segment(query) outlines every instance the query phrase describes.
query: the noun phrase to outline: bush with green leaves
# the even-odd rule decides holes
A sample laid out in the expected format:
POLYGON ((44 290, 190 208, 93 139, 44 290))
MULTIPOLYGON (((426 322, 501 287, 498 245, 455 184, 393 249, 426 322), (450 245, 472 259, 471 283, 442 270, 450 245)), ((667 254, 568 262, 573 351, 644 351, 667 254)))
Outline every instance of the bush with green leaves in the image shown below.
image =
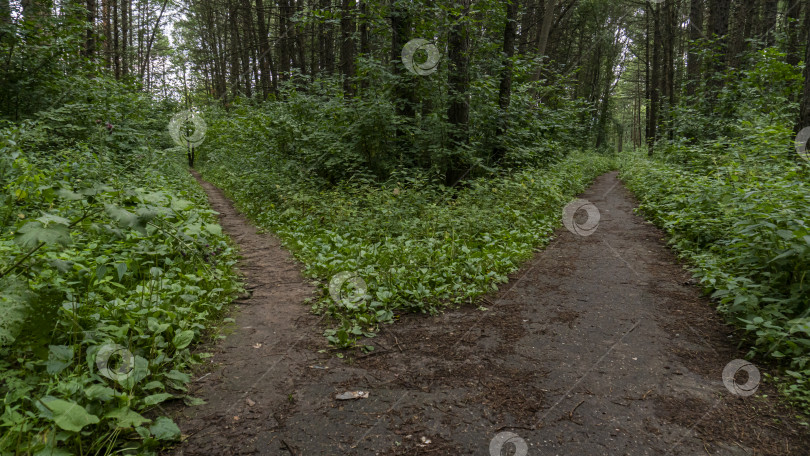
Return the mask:
MULTIPOLYGON (((636 156, 623 162, 622 178, 642 202, 640 208, 647 217, 666 230, 675 249, 694 266, 701 283, 718 302, 718 311, 743 331, 743 337, 750 345, 750 356, 761 356, 784 362, 788 393, 806 407, 810 407, 810 285, 807 275, 810 270, 810 187, 808 183, 808 165, 788 162, 779 149, 767 149, 770 141, 742 144, 752 139, 744 135, 740 140, 725 139, 732 151, 717 159, 723 164, 699 173, 668 163, 661 163, 636 156), (758 146, 762 148, 753 156, 744 156, 739 151, 758 146)), ((781 137, 781 129, 773 128, 769 133, 781 137)))
POLYGON ((159 152, 140 142, 125 150, 138 156, 122 156, 115 144, 107 145, 108 129, 89 121, 77 126, 90 130, 89 138, 61 149, 26 149, 39 143, 58 122, 40 122, 0 133, 0 373, 0 395, 4 400, 0 423, 0 454, 105 454, 126 449, 147 455, 166 442, 179 438, 179 428, 167 417, 161 416, 156 407, 170 399, 198 402, 186 394, 190 368, 204 357, 191 354, 190 345, 202 339, 238 290, 233 269, 235 252, 215 222, 215 215, 207 206, 205 195, 185 170, 178 151, 159 152))

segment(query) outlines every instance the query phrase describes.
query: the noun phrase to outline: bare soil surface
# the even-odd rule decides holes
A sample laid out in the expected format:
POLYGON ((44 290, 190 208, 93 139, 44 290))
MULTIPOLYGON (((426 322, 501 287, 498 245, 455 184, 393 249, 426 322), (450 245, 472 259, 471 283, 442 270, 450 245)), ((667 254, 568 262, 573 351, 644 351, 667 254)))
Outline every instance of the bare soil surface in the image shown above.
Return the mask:
POLYGON ((595 234, 584 238, 561 228, 554 241, 511 277, 509 283, 480 303, 487 311, 471 306, 450 310, 438 316, 405 315, 368 342, 377 348, 372 353, 345 352, 346 359, 337 359, 322 337, 323 325, 304 302, 317 290, 299 274, 300 267, 272 236, 258 233, 215 186, 202 182, 226 232, 238 243, 244 256, 241 267, 252 295, 236 302, 232 332, 224 341, 206 349, 215 353, 212 362, 193 384, 193 394, 207 400, 206 405, 179 409, 175 415, 186 440, 172 451, 177 455, 336 455, 341 454, 372 455, 527 455, 807 455, 810 447, 809 431, 795 422, 796 412, 778 403, 772 386, 761 384, 757 396, 744 397, 730 393, 720 377, 728 362, 742 357, 726 327, 662 240, 664 234, 632 212, 637 203, 613 173, 607 173, 580 196, 597 205, 602 217, 595 234), (339 402, 334 395, 347 391, 368 391, 368 398, 339 402), (504 432, 517 434, 498 451, 497 442, 510 438, 504 432))

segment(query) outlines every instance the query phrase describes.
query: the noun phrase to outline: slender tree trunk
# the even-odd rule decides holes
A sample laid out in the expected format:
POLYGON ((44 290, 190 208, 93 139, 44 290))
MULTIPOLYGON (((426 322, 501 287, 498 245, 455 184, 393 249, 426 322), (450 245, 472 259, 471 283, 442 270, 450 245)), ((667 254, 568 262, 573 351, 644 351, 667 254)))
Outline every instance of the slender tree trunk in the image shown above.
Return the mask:
MULTIPOLYGON (((328 23, 321 24, 320 43, 320 57, 322 69, 326 74, 330 75, 334 74, 335 68, 334 45, 334 32, 332 24, 328 23)), ((321 8, 331 13, 332 8, 330 0, 321 0, 321 8)))
POLYGON ((470 81, 469 74, 469 27, 466 20, 470 5, 470 0, 461 0, 454 2, 454 6, 461 9, 461 14, 455 13, 452 22, 448 35, 448 59, 449 63, 448 82, 449 107, 448 112, 450 146, 452 150, 450 154, 445 174, 445 185, 453 186, 465 176, 462 158, 462 150, 468 142, 469 108, 468 94, 470 81))
MULTIPOLYGON (((365 58, 369 58, 371 55, 370 39, 369 32, 368 0, 360 0, 359 21, 360 45, 360 54, 365 58)), ((369 87, 369 81, 367 77, 363 77, 361 81, 361 91, 366 91, 369 87)))
POLYGON ((104 27, 104 50, 105 66, 108 70, 112 70, 112 44, 113 40, 112 35, 112 31, 110 7, 110 0, 102 0, 102 11, 104 27))
POLYGON ((504 157, 506 153, 506 145, 504 144, 503 137, 507 130, 508 114, 511 97, 513 64, 512 59, 515 51, 516 25, 518 6, 518 0, 508 0, 505 6, 506 12, 503 41, 501 78, 500 82, 498 102, 501 113, 498 126, 496 132, 496 144, 493 151, 493 159, 496 163, 501 161, 504 157))
MULTIPOLYGON (((799 27, 800 23, 801 5, 800 0, 788 0, 787 5, 787 10, 785 16, 785 27, 787 35, 787 52, 786 61, 789 65, 796 66, 800 60, 800 35, 799 27)), ((806 8, 810 6, 808 4, 806 8)))
MULTIPOLYGON (((797 132, 806 127, 810 127, 810 43, 806 43, 804 77, 804 82, 803 93, 800 112, 799 121, 797 128, 797 132)), ((810 5, 805 5, 805 17, 804 21, 806 25, 810 25, 810 5)))
POLYGON ((660 4, 656 4, 653 8, 653 31, 651 73, 650 111, 649 118, 648 136, 647 140, 650 154, 651 156, 658 137, 658 116, 660 104, 661 92, 661 79, 660 75, 661 65, 661 44, 660 4))
POLYGON ((121 61, 119 37, 119 27, 118 0, 112 0, 113 32, 113 50, 114 74, 116 79, 120 79, 122 74, 121 69, 121 61))
MULTIPOLYGON (((404 70, 401 58, 401 53, 404 46, 410 39, 411 21, 407 3, 403 0, 395 0, 391 7, 391 55, 392 71, 396 78, 394 92, 397 115, 412 118, 416 116, 415 109, 416 97, 413 77, 404 70)), ((405 133, 398 127, 396 135, 400 137, 405 133)))
POLYGON ((144 78, 145 72, 148 67, 151 56, 151 50, 166 7, 168 3, 168 0, 164 0, 162 4, 160 12, 158 17, 154 24, 152 32, 145 46, 145 50, 143 60, 140 66, 139 73, 140 80, 144 78))
POLYGON ((280 78, 282 81, 288 79, 290 71, 290 48, 289 44, 291 41, 289 37, 289 23, 290 9, 289 4, 290 0, 281 0, 278 2, 279 6, 279 37, 278 42, 279 46, 278 57, 279 55, 278 69, 280 73, 280 78))
POLYGON ((242 21, 241 28, 240 52, 242 63, 242 73, 244 76, 245 95, 250 99, 253 95, 253 88, 251 82, 254 80, 250 76, 252 72, 251 57, 251 50, 256 48, 253 39, 254 34, 253 30, 252 11, 250 0, 242 0, 241 7, 241 17, 242 21))
POLYGON ((355 92, 354 83, 355 68, 354 61, 355 47, 353 34, 354 30, 353 11, 355 4, 355 0, 342 0, 341 13, 341 73, 343 77, 343 87, 344 97, 348 99, 352 98, 355 92))
POLYGON ((235 96, 242 91, 240 72, 239 42, 238 29, 238 8, 236 4, 236 0, 227 0, 228 22, 228 30, 229 46, 225 46, 230 58, 229 79, 230 88, 235 96))
POLYGON ((255 4, 257 21, 259 56, 260 75, 262 96, 266 99, 269 95, 271 89, 270 80, 271 76, 270 72, 269 59, 270 48, 268 31, 264 8, 263 0, 255 0, 255 4))
POLYGON ((777 22, 778 8, 778 0, 765 0, 763 8, 763 33, 766 45, 769 47, 775 45, 775 35, 777 22))
MULTIPOLYGON (((554 21, 554 14, 556 6, 556 0, 545 0, 545 4, 543 12, 543 21, 538 35, 536 48, 538 56, 545 56, 549 38, 549 37, 554 21)), ((531 78, 532 82, 535 82, 539 81, 542 75, 542 64, 538 64, 531 78)))
POLYGON ((130 0, 122 0, 121 9, 121 76, 125 78, 128 74, 128 68, 129 64, 128 53, 129 23, 128 16, 130 0))
MULTIPOLYGON (((715 40, 715 53, 711 70, 711 86, 713 89, 709 94, 712 101, 724 84, 724 77, 726 66, 728 62, 728 26, 731 0, 709 0, 709 29, 710 37, 715 40)), ((713 100, 709 105, 713 105, 713 100)))
POLYGON ((697 51, 698 47, 697 43, 703 36, 704 8, 704 0, 691 0, 690 4, 689 27, 689 36, 691 41, 689 48, 687 59, 687 71, 688 75, 687 94, 691 96, 695 94, 701 80, 701 58, 697 51))
POLYGON ((96 0, 86 0, 86 7, 87 11, 86 15, 87 27, 85 39, 84 56, 93 60, 96 50, 96 30, 95 26, 97 5, 96 4, 96 0))

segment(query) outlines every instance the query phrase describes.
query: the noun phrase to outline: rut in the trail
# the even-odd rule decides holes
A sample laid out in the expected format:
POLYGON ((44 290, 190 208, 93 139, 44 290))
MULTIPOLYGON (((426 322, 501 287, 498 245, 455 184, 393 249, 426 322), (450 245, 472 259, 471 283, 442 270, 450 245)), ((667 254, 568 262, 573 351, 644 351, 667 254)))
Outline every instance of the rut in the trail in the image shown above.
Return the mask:
MULTIPOLYGON (((449 311, 437 317, 407 315, 370 342, 378 348, 368 356, 353 352, 346 361, 317 350, 325 348, 321 327, 302 302, 313 291, 302 279, 292 261, 271 237, 258 235, 213 186, 204 185, 226 231, 239 243, 246 258, 242 267, 255 293, 239 304, 235 332, 216 348, 214 372, 200 382, 195 393, 209 401, 205 406, 183 410, 187 417, 178 419, 184 434, 191 435, 177 452, 186 455, 245 454, 442 454, 490 454, 491 441, 502 432, 516 433, 526 444, 528 455, 805 454, 810 438, 791 418, 791 411, 768 399, 734 396, 722 385, 721 374, 727 363, 742 356, 729 338, 730 333, 661 240, 663 234, 632 213, 635 203, 613 172, 600 177, 582 197, 598 206, 602 219, 594 235, 580 238, 561 228, 556 239, 496 293, 485 300, 486 313, 471 307, 449 311), (369 398, 351 402, 334 401, 334 393, 357 389, 371 392, 369 398)), ((775 397, 769 386, 760 389, 775 397)))

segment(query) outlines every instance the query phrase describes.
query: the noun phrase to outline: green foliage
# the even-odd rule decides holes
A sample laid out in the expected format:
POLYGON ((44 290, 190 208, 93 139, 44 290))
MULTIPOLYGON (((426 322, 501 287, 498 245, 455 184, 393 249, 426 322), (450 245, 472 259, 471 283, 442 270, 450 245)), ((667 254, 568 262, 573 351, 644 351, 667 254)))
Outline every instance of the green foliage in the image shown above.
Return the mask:
MULTIPOLYGON (((751 345, 750 356, 759 355, 783 361, 790 370, 786 390, 793 398, 810 406, 808 353, 810 349, 810 285, 807 274, 810 269, 810 221, 807 210, 810 200, 810 187, 807 183, 807 170, 786 161, 751 160, 735 153, 719 159, 724 165, 700 173, 669 164, 663 164, 636 158, 624 162, 622 178, 642 201, 641 208, 645 215, 668 232, 671 244, 696 267, 695 271, 704 286, 718 302, 718 311, 744 331, 744 337, 751 345)), ((781 136, 778 128, 770 133, 781 136)))
POLYGON ((207 178, 227 191, 240 208, 261 226, 275 232, 306 266, 308 274, 327 282, 334 275, 344 271, 359 275, 368 285, 369 297, 348 304, 334 301, 328 296, 314 306, 318 312, 327 312, 338 324, 326 334, 331 342, 341 347, 353 345, 362 336, 372 336, 380 324, 391 322, 399 312, 435 313, 447 305, 474 301, 478 296, 493 290, 539 247, 547 243, 561 216, 561 208, 593 178, 611 167, 611 160, 600 155, 576 153, 545 168, 529 168, 504 176, 473 179, 465 186, 448 190, 428 173, 402 168, 392 170, 390 178, 381 184, 359 177, 328 185, 307 171, 307 165, 273 149, 273 131, 263 123, 269 119, 259 112, 253 116, 209 121, 209 137, 201 170, 207 178))
MULTIPOLYGON (((0 453, 97 454, 127 448, 140 454, 152 454, 162 442, 179 439, 179 428, 167 417, 157 417, 156 407, 166 400, 187 399, 188 369, 203 358, 190 352, 237 290, 234 275, 235 253, 206 205, 205 195, 185 170, 180 153, 155 151, 138 138, 148 135, 164 138, 166 126, 150 131, 147 110, 127 114, 137 135, 122 141, 114 140, 108 128, 94 121, 99 108, 74 105, 71 111, 91 113, 68 120, 67 107, 43 113, 38 121, 19 128, 0 132, 0 183, 0 380, 0 396, 4 397, 4 410, 0 417, 0 453)), ((115 109, 141 97, 122 94, 115 109)))

